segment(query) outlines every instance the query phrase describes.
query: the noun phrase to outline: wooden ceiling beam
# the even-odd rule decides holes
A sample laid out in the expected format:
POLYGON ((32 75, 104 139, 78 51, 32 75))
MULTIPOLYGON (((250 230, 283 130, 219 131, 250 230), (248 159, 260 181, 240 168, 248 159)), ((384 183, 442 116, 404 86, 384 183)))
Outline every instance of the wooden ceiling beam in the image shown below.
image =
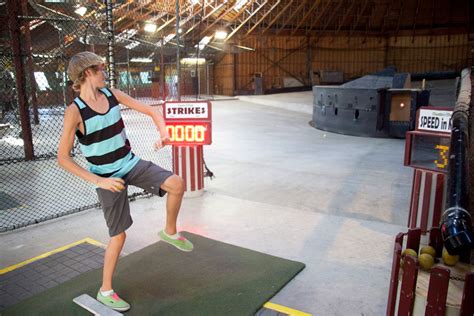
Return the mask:
MULTIPOLYGON (((471 0, 470 2, 467 2, 467 9, 468 15, 467 24, 468 40, 470 41, 474 41, 474 2, 473 4, 471 0)), ((474 55, 474 51, 472 51, 472 55, 474 55)))
POLYGON ((338 26, 336 33, 338 33, 342 27, 346 22, 347 19, 349 15, 352 11, 355 6, 356 1, 351 1, 351 4, 346 11, 342 19, 340 24, 338 26))
POLYGON ((313 29, 325 14, 327 10, 330 6, 332 2, 333 1, 327 1, 326 4, 323 9, 318 12, 318 14, 315 19, 311 22, 310 27, 306 32, 306 35, 311 32, 312 32, 313 29))
MULTIPOLYGON (((332 12, 328 18, 327 17, 326 23, 325 23, 321 32, 324 32, 329 25, 336 14, 338 11, 339 13, 339 9, 342 4, 342 1, 339 1, 336 6, 332 11, 332 12)), ((353 3, 356 1, 352 1, 351 6, 353 6, 353 3)))
MULTIPOLYGON (((453 6, 452 1, 448 1, 449 9, 449 25, 452 25, 453 11, 452 13, 453 9, 453 6)), ((449 28, 448 31, 448 42, 450 42, 451 36, 451 28, 449 28)))
MULTIPOLYGON (((227 10, 222 13, 209 25, 201 32, 199 37, 201 37, 201 35, 205 34, 216 24, 231 12, 234 10, 234 4, 231 4, 227 10)), ((238 13, 238 15, 242 14, 242 13, 244 9, 245 5, 238 13)), ((246 5, 250 5, 250 2, 246 5)))
MULTIPOLYGON (((392 5, 394 1, 390 0, 389 0, 386 6, 386 8, 384 16, 382 23, 381 30, 381 34, 384 35, 385 33, 386 26, 389 19, 388 17, 389 17, 391 11, 392 5)), ((435 1, 437 0, 433 0, 435 1)))
POLYGON ((351 31, 349 33, 349 38, 350 38, 359 24, 361 16, 364 14, 366 7, 367 9, 367 5, 369 2, 369 0, 365 0, 364 3, 364 5, 360 11, 360 12, 361 13, 357 14, 355 23, 352 23, 351 31))
POLYGON ((293 4, 294 0, 290 0, 283 9, 278 12, 278 13, 270 22, 261 33, 262 34, 266 32, 276 21, 283 13, 285 13, 290 6, 291 5, 293 4))
POLYGON ((371 22, 374 15, 373 11, 374 11, 375 6, 373 5, 371 6, 370 7, 370 12, 369 10, 368 20, 366 24, 366 28, 364 37, 363 42, 364 43, 366 42, 369 30, 371 26, 371 22))
POLYGON ((300 21, 295 29, 291 34, 292 36, 300 27, 307 19, 314 10, 315 8, 321 4, 321 0, 315 0, 313 4, 308 11, 304 16, 302 20, 300 21))
POLYGON ((205 21, 219 10, 223 7, 225 3, 223 2, 214 8, 207 14, 197 23, 196 23, 184 33, 184 37, 185 36, 193 30, 196 26, 205 21))
POLYGON ((308 0, 302 0, 301 2, 296 9, 292 13, 285 21, 278 30, 276 34, 278 35, 281 31, 288 23, 293 17, 296 13, 300 11, 303 6, 308 0))
POLYGON ((430 32, 429 43, 433 42, 432 41, 432 40, 434 25, 436 18, 437 0, 433 0, 432 2, 433 6, 432 8, 431 19, 430 32))
POLYGON ((397 40, 398 35, 400 28, 400 24, 402 16, 404 0, 400 0, 399 3, 400 4, 398 18, 396 27, 395 36, 395 43, 397 40))
MULTIPOLYGON (((256 5, 259 10, 260 10, 261 5, 261 1, 259 0, 253 0, 252 4, 250 5, 245 6, 245 8, 241 11, 230 21, 229 25, 233 23, 233 29, 237 27, 241 24, 249 21, 251 17, 255 16, 254 12, 255 12, 254 6, 255 7, 256 5)), ((266 3, 269 0, 265 0, 266 3)))
POLYGON ((415 38, 416 26, 416 22, 418 17, 419 7, 419 1, 421 0, 416 0, 416 7, 413 22, 413 28, 412 39, 412 43, 414 43, 415 38))
POLYGON ((123 20, 127 18, 134 20, 136 19, 136 16, 132 16, 132 14, 141 9, 147 5, 145 3, 141 3, 141 4, 130 10, 127 10, 125 14, 119 15, 118 16, 116 20, 114 22, 115 25, 117 25, 123 20))
MULTIPOLYGON (((118 16, 122 16, 125 12, 129 10, 128 7, 135 2, 133 1, 135 0, 127 0, 126 2, 122 4, 115 8, 114 9, 114 14, 116 14, 118 16)), ((98 6, 103 5, 103 3, 103 1, 95 1, 98 6)), ((92 10, 95 12, 98 10, 92 10)))
POLYGON ((224 40, 224 42, 228 41, 241 27, 245 25, 245 23, 249 20, 259 11, 267 4, 268 0, 264 0, 266 1, 262 4, 247 17, 244 21, 240 23, 240 25, 233 30, 224 40))
POLYGON ((257 22, 258 23, 254 24, 244 36, 244 38, 248 36, 265 18, 280 4, 281 0, 278 0, 269 10, 269 11, 264 14, 263 15, 257 22))

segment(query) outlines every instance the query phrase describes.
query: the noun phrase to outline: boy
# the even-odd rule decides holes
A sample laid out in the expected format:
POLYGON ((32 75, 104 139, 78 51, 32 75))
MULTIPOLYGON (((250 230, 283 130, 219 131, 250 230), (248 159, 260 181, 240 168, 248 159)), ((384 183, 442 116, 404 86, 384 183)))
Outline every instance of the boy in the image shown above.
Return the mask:
POLYGON ((169 139, 164 120, 159 111, 136 100, 117 89, 106 89, 106 78, 104 64, 101 58, 92 52, 81 52, 72 57, 68 67, 68 76, 73 82, 73 89, 79 92, 73 103, 65 109, 64 124, 57 155, 59 165, 71 173, 97 186, 96 190, 103 209, 106 222, 111 237, 105 252, 102 283, 96 299, 114 310, 123 311, 130 309, 130 305, 116 294, 112 287, 112 277, 126 237, 125 231, 132 223, 127 195, 127 185, 135 185, 161 197, 168 193, 166 204, 167 215, 165 228, 158 233, 161 239, 184 251, 190 251, 194 248, 191 242, 178 234, 176 227, 177 219, 184 191, 184 183, 182 178, 150 162, 142 160, 132 153, 120 112, 120 104, 150 116, 160 132, 160 138, 154 145, 158 151, 169 139), (88 171, 81 167, 70 157, 76 135, 81 146, 81 150, 89 165, 88 171))

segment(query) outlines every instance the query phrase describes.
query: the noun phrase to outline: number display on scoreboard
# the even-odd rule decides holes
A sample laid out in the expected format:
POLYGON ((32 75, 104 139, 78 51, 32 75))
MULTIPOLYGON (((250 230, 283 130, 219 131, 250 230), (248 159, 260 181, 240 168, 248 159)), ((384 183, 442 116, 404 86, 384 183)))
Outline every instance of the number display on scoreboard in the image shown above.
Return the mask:
POLYGON ((451 132, 451 121, 452 109, 447 108, 427 106, 428 107, 421 107, 417 112, 417 121, 416 130, 407 132, 406 137, 405 154, 404 165, 420 169, 424 169, 439 172, 447 172, 447 168, 449 159, 449 151, 451 132))
POLYGON ((440 172, 446 172, 448 163, 450 139, 450 135, 443 133, 436 133, 429 134, 418 131, 408 131, 406 137, 405 165, 417 168, 425 169, 440 172))
POLYGON ((212 143, 212 131, 211 108, 211 102, 166 102, 163 106, 163 114, 165 121, 167 130, 170 137, 170 144, 175 145, 208 145, 212 143))
POLYGON ((172 144, 183 144, 206 145, 211 144, 211 124, 207 122, 166 122, 166 127, 172 144))

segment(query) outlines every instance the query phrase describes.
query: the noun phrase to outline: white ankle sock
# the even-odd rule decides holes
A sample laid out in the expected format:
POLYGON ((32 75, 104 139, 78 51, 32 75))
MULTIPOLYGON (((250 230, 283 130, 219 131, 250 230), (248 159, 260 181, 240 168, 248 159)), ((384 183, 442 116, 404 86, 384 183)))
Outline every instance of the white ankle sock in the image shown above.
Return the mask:
POLYGON ((112 290, 104 291, 100 290, 102 296, 109 296, 113 294, 114 293, 113 288, 112 290))
POLYGON ((167 234, 165 230, 163 230, 164 234, 168 237, 172 239, 176 239, 180 236, 179 233, 174 234, 174 235, 167 234))

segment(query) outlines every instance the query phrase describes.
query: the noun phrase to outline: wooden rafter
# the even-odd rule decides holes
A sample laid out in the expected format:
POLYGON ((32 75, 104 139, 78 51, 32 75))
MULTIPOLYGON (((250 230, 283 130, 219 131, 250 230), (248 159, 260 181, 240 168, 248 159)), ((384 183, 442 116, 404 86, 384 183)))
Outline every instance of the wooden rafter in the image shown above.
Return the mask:
POLYGON ((264 33, 270 28, 281 15, 285 13, 290 6, 291 5, 292 5, 294 0, 290 0, 283 9, 281 9, 265 28, 261 33, 263 34, 264 33))
POLYGON ((357 20, 353 23, 352 24, 352 29, 351 27, 349 38, 350 38, 357 27, 360 21, 361 16, 362 16, 366 9, 367 5, 369 1, 370 0, 365 0, 364 3, 363 7, 361 9, 359 14, 357 14, 356 19, 357 20))
MULTIPOLYGON (((255 8, 256 6, 259 11, 261 7, 261 0, 253 0, 252 4, 246 6, 235 16, 233 18, 229 25, 232 25, 232 29, 234 29, 244 23, 245 23, 249 22, 252 17, 256 16, 255 12, 255 8)), ((265 3, 269 1, 265 0, 265 3)))
POLYGON ((225 3, 222 3, 220 4, 214 8, 207 14, 201 19, 200 20, 200 21, 196 23, 187 30, 184 34, 184 36, 185 36, 193 30, 196 26, 205 21, 219 10, 223 7, 225 3))
POLYGON ((294 34, 307 19, 312 13, 315 8, 321 4, 321 0, 315 0, 313 4, 308 11, 304 16, 302 20, 300 21, 295 29, 291 34, 291 35, 295 35, 294 34))
MULTIPOLYGON (((469 2, 468 1, 466 10, 468 13, 467 25, 468 39, 470 42, 474 41, 474 4, 471 2, 469 2)), ((471 51, 471 56, 474 55, 474 51, 471 51)))
POLYGON ((308 28, 307 34, 312 31, 313 27, 317 25, 317 23, 319 23, 321 19, 325 14, 328 9, 331 5, 331 1, 327 1, 325 5, 322 10, 319 11, 317 15, 312 22, 309 29, 308 28))
MULTIPOLYGON (((332 12, 328 18, 327 17, 326 23, 325 23, 321 32, 324 32, 326 29, 330 24, 332 20, 333 19, 337 12, 339 12, 339 8, 341 7, 342 3, 342 1, 339 1, 336 6, 332 11, 332 12)), ((356 1, 352 1, 353 4, 356 1)), ((351 5, 352 7, 352 4, 351 5)))
POLYGON ((247 21, 251 19, 251 17, 255 15, 259 11, 267 4, 268 0, 267 0, 256 9, 242 22, 226 37, 224 41, 226 42, 227 41, 243 26, 247 23, 247 21))
POLYGON ((202 9, 200 8, 195 10, 193 6, 192 11, 190 11, 188 16, 182 19, 182 21, 180 18, 180 27, 182 27, 187 23, 196 17, 197 15, 202 13, 201 11, 202 9))
POLYGON ((351 1, 351 3, 349 7, 347 9, 342 19, 337 28, 336 33, 338 33, 342 27, 347 22, 347 18, 351 15, 349 15, 352 11, 355 6, 356 1, 351 1))
POLYGON ((372 19, 374 15, 373 13, 375 6, 370 6, 370 9, 368 17, 368 21, 366 23, 365 35, 363 41, 363 43, 365 43, 367 39, 369 28, 370 30, 371 26, 372 19))
POLYGON ((141 4, 137 6, 130 10, 127 10, 125 14, 120 15, 115 19, 114 24, 117 25, 123 20, 127 18, 131 18, 130 19, 135 21, 137 18, 137 16, 135 14, 136 11, 141 10, 144 6, 148 5, 145 3, 141 3, 141 4))
MULTIPOLYGON (((156 30, 155 33, 159 32, 168 26, 176 20, 176 17, 171 15, 166 12, 161 12, 161 14, 154 16, 156 21, 156 18, 160 19, 161 18, 168 18, 165 22, 160 25, 156 30)), ((137 23, 136 17, 132 17, 131 21, 129 21, 123 25, 117 25, 116 29, 119 30, 125 30, 137 23)), ((185 6, 180 9, 180 14, 184 14, 189 8, 189 6, 185 6)), ((140 42, 147 42, 145 41, 136 39, 131 39, 135 36, 133 36, 128 40, 137 40, 140 42)), ((133 9, 132 10, 133 12, 139 9, 142 6, 140 6, 133 9)), ((142 18, 145 17, 142 14, 142 18)), ((130 13, 127 15, 130 16, 130 13)), ((149 16, 150 12, 148 12, 149 16)), ((154 43, 150 43, 148 44, 152 44, 154 43)))
MULTIPOLYGON (((452 25, 452 21, 453 15, 452 10, 453 12, 453 6, 452 1, 448 1, 449 9, 449 25, 452 25)), ((450 42, 451 36, 451 28, 448 28, 448 42, 450 42)))
MULTIPOLYGON (((391 1, 389 0, 387 3, 385 12, 382 23, 381 30, 381 34, 384 35, 387 24, 388 19, 389 20, 388 16, 389 17, 391 11, 392 5, 394 1, 391 1)), ((433 0, 435 1, 437 0, 433 0)))
MULTIPOLYGON (((209 25, 201 32, 200 31, 200 36, 207 33, 212 27, 229 14, 233 9, 234 11, 234 4, 231 4, 227 10, 222 13, 209 25)), ((235 18, 236 18, 242 14, 246 8, 246 7, 251 5, 252 3, 253 5, 254 0, 253 0, 251 1, 250 1, 244 6, 240 9, 235 18)))
POLYGON ((416 26, 416 22, 418 17, 419 7, 419 1, 421 0, 416 0, 416 9, 414 15, 413 23, 412 38, 412 43, 414 42, 415 38, 416 26))
POLYGON ((433 4, 431 18, 430 34, 429 43, 433 42, 432 41, 432 37, 433 33, 434 25, 436 18, 437 4, 437 0, 433 0, 432 3, 433 4))
MULTIPOLYGON (((166 27, 172 23, 176 21, 176 17, 174 14, 170 19, 166 21, 161 25, 159 26, 155 32, 158 32, 162 30, 166 27)), ((185 6, 180 11, 180 16, 189 8, 185 6)))
POLYGON ((403 5, 404 1, 402 0, 400 0, 399 3, 400 4, 398 18, 396 27, 395 38, 395 43, 397 40, 400 27, 401 17, 402 19, 403 5))
POLYGON ((302 0, 300 4, 298 6, 287 19, 286 19, 277 32, 277 34, 279 34, 293 17, 296 13, 300 11, 303 6, 309 0, 302 0))
POLYGON ((248 36, 265 18, 280 4, 280 0, 278 0, 269 10, 269 11, 264 14, 263 15, 249 30, 244 36, 244 38, 248 36))

